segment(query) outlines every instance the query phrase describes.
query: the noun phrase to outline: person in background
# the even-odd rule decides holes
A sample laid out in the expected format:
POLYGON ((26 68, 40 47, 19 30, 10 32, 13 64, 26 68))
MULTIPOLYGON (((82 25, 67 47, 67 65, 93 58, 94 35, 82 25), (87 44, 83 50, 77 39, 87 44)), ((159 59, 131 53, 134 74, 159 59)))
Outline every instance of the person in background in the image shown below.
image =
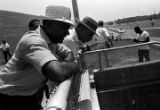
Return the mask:
POLYGON ((75 62, 75 58, 72 51, 64 45, 60 43, 64 42, 63 41, 65 36, 69 34, 68 29, 74 24, 70 21, 66 19, 62 18, 56 18, 52 15, 51 10, 47 10, 45 16, 41 16, 41 23, 38 28, 34 31, 29 31, 24 34, 20 40, 17 45, 14 53, 12 57, 8 62, 8 63, 0 68, 0 109, 5 110, 40 110, 41 106, 39 101, 42 101, 38 98, 42 98, 44 96, 39 96, 39 91, 46 83, 48 79, 54 82, 60 83, 75 74, 79 72, 79 65, 75 62), (38 92, 38 97, 36 96, 38 92))
POLYGON ((30 31, 35 30, 39 27, 40 23, 40 20, 38 19, 33 19, 29 21, 28 26, 28 27, 30 31))
POLYGON ((96 31, 96 32, 98 36, 94 36, 97 38, 95 38, 98 44, 98 45, 97 49, 101 49, 104 48, 102 49, 107 48, 111 48, 109 47, 113 46, 112 39, 108 31, 104 26, 104 23, 101 19, 98 23, 98 27, 96 31), (104 42, 105 44, 106 45, 103 44, 104 42))
POLYGON ((4 40, 2 40, 2 44, 1 44, 0 48, 3 53, 4 58, 7 63, 10 58, 11 58, 10 47, 9 43, 8 43, 4 40), (9 59, 8 58, 9 56, 9 59))
POLYGON ((89 17, 85 17, 81 20, 83 21, 77 20, 78 22, 76 26, 72 29, 70 35, 65 38, 63 42, 63 44, 70 48, 74 53, 76 57, 77 55, 77 53, 80 49, 80 51, 84 50, 85 51, 90 50, 90 49, 89 45, 84 44, 92 40, 94 34, 96 34, 95 30, 97 29, 98 25, 98 24, 93 18, 89 17))
MULTIPOLYGON (((137 33, 137 38, 134 38, 133 41, 137 43, 145 43, 150 41, 149 34, 148 32, 141 29, 140 26, 135 26, 134 29, 135 33, 137 33)), ((138 48, 138 52, 139 62, 143 62, 144 58, 145 58, 146 61, 150 61, 149 49, 150 49, 148 45, 143 45, 145 46, 141 46, 138 48)))
MULTIPOLYGON (((113 36, 110 36, 108 30, 104 27, 104 23, 101 19, 98 23, 99 25, 96 31, 96 32, 98 36, 95 36, 95 38, 97 42, 97 49, 101 49, 110 48, 112 45, 113 47, 112 38, 111 37, 113 36)), ((108 56, 108 52, 104 52, 104 54, 106 62, 106 66, 109 67, 111 66, 109 54, 108 56)), ((101 55, 102 57, 103 52, 101 55)))
POLYGON ((95 32, 98 26, 98 24, 93 18, 89 17, 85 17, 80 21, 81 20, 77 20, 78 22, 76 26, 70 31, 70 35, 65 38, 63 42, 63 44, 70 48, 73 51, 76 58, 77 59, 78 59, 79 64, 82 68, 85 67, 85 63, 81 60, 79 62, 79 59, 81 59, 80 54, 83 52, 90 51, 91 49, 89 45, 86 45, 87 42, 91 41, 93 37, 96 32, 95 32))

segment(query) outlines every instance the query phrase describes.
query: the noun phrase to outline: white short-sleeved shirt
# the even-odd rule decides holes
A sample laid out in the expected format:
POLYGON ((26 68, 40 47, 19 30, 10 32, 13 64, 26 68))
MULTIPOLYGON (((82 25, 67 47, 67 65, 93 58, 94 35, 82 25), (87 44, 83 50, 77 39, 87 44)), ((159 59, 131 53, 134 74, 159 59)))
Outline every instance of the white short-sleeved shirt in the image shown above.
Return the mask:
POLYGON ((10 48, 10 45, 8 43, 4 44, 2 43, 0 47, 2 50, 3 51, 5 51, 10 48))
MULTIPOLYGON (((143 42, 143 41, 147 40, 145 39, 149 37, 149 33, 146 31, 144 31, 140 34, 138 34, 138 40, 143 42)), ((145 46, 140 46, 139 49, 149 49, 149 46, 147 45, 143 45, 145 46)))
POLYGON ((75 56, 76 55, 79 49, 79 47, 84 45, 84 43, 82 43, 82 42, 78 40, 78 36, 75 29, 73 29, 70 35, 66 37, 63 41, 64 46, 65 45, 74 52, 75 56))
MULTIPOLYGON (((45 77, 42 73, 41 70, 44 64, 52 60, 57 60, 56 55, 53 55, 57 52, 54 52, 54 48, 52 47, 52 53, 51 51, 47 43, 48 43, 45 38, 46 37, 43 31, 39 28, 35 31, 30 31, 28 32, 22 37, 17 46, 15 52, 13 56, 6 65, 2 66, 0 69, 0 93, 6 94, 9 95, 21 95, 25 96, 34 94, 41 86, 44 82, 46 78, 45 77)), ((55 48, 59 51, 61 51, 65 53, 65 48, 64 50, 60 45, 55 48)), ((51 46, 56 46, 57 45, 53 45, 51 46)))
POLYGON ((98 27, 96 31, 96 34, 99 36, 96 36, 97 42, 101 43, 107 40, 107 36, 108 38, 110 36, 108 30, 106 28, 102 27, 98 27))

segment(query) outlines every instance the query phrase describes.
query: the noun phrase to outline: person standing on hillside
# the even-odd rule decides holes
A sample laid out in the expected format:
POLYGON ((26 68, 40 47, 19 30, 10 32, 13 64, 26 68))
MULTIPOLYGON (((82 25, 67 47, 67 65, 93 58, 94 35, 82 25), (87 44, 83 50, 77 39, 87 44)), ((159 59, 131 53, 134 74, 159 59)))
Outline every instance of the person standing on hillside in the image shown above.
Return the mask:
POLYGON ((71 50, 61 43, 63 42, 65 36, 69 34, 68 30, 70 26, 74 25, 70 20, 59 18, 55 18, 51 12, 55 10, 48 9, 46 12, 45 16, 41 16, 41 23, 38 28, 34 31, 29 31, 24 34, 20 40, 17 45, 14 53, 12 57, 8 62, 8 63, 0 68, 0 109, 5 110, 40 110, 41 106, 39 101, 42 100, 38 99, 43 97, 42 95, 37 97, 37 94, 41 88, 45 85, 48 79, 54 82, 60 83, 75 74, 79 72, 79 67, 75 60, 73 53, 71 50))
POLYGON ((0 48, 3 53, 4 58, 7 63, 10 58, 11 58, 10 50, 10 46, 9 43, 8 43, 4 40, 3 40, 1 45, 0 48), (8 58, 9 56, 9 59, 8 58))
MULTIPOLYGON (((145 43, 150 41, 149 34, 148 32, 141 29, 140 26, 136 26, 135 25, 134 30, 137 34, 137 38, 132 40, 135 42, 138 43, 145 43)), ((150 57, 149 52, 150 54, 149 50, 149 48, 150 50, 149 45, 143 45, 145 46, 141 46, 138 48, 138 52, 139 62, 143 62, 144 58, 145 58, 146 61, 150 61, 150 57)))

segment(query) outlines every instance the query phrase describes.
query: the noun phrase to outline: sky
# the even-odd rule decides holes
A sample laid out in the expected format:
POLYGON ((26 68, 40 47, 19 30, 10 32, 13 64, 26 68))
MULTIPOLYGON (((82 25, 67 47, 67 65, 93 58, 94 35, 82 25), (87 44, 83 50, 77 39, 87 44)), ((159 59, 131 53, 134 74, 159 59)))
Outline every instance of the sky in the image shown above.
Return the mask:
MULTIPOLYGON (((160 0, 77 0, 79 13, 81 19, 86 16, 89 16, 95 19, 95 20, 112 21, 118 19, 136 16, 147 15, 149 15, 155 13, 159 13, 160 11, 160 0)), ((72 11, 72 0, 0 0, 0 10, 6 10, 11 11, 20 12, 28 14, 39 15, 44 15, 46 7, 50 5, 57 5, 69 7, 70 7, 72 11)), ((72 15, 73 17, 73 12, 72 15)))

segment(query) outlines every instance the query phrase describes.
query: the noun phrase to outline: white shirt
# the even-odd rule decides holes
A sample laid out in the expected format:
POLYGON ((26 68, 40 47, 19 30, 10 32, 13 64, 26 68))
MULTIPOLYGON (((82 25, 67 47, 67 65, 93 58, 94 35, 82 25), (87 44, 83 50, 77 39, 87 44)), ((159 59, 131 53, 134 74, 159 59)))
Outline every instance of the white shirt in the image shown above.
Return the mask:
POLYGON ((98 36, 96 36, 97 42, 101 43, 107 41, 108 39, 106 38, 110 36, 108 30, 106 28, 102 27, 98 27, 96 31, 96 32, 98 36))
POLYGON ((78 40, 78 36, 76 31, 74 30, 76 29, 73 29, 70 35, 66 37, 63 41, 64 46, 65 45, 73 51, 75 56, 76 56, 77 53, 79 49, 79 47, 85 45, 80 41, 78 40))
MULTIPOLYGON (((148 38, 149 37, 149 33, 146 31, 144 31, 140 34, 138 34, 138 40, 141 41, 145 41, 147 37, 148 38)), ((139 49, 149 49, 149 45, 143 45, 145 46, 140 46, 139 49)))
POLYGON ((0 47, 2 50, 3 51, 5 51, 10 48, 10 45, 8 43, 4 44, 2 43, 0 47))

